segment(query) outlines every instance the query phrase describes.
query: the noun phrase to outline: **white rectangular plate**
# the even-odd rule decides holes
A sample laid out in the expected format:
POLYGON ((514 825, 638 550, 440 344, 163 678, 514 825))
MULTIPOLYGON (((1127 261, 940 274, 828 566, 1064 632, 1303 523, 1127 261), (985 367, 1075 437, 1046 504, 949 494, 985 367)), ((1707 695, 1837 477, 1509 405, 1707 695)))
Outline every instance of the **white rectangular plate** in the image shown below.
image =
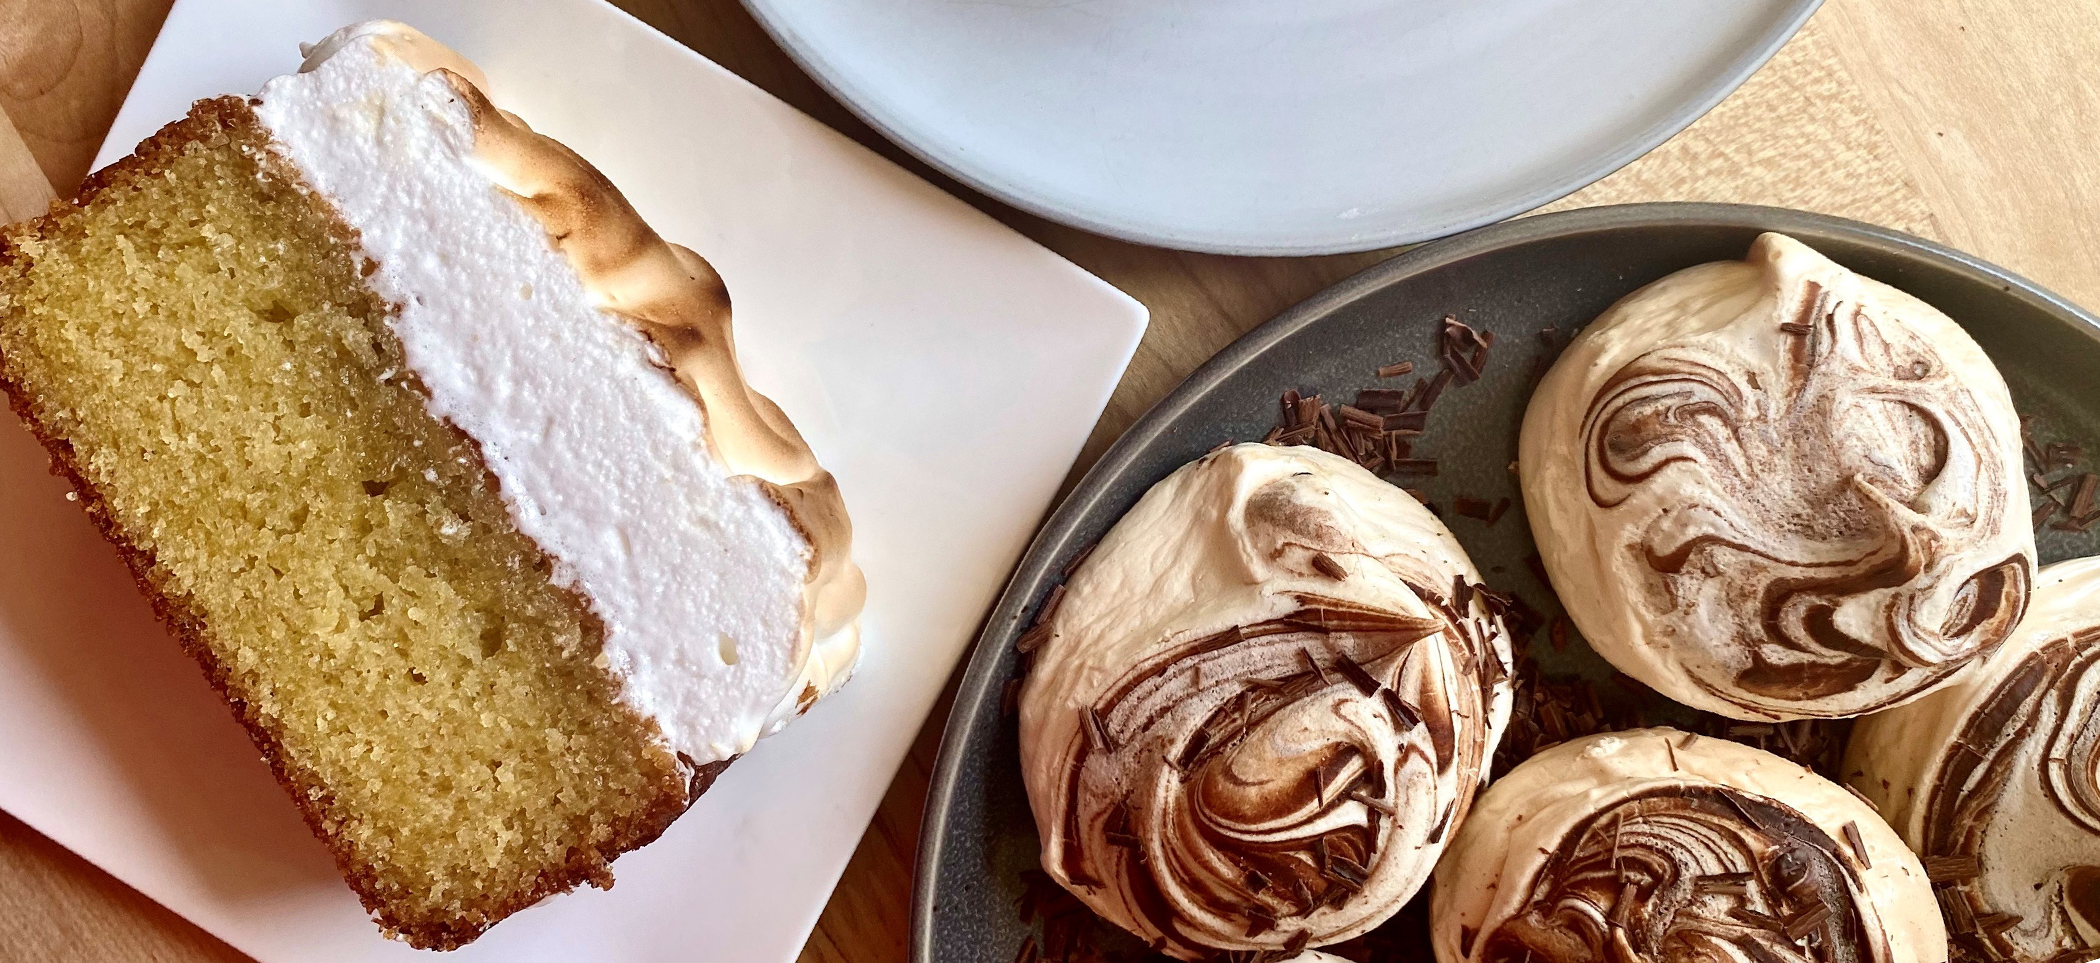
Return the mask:
MULTIPOLYGON (((449 961, 786 961, 795 958, 911 740, 1102 409, 1145 327, 1145 309, 1107 285, 598 0, 324 0, 181 0, 173 9, 96 163, 108 164, 201 97, 250 91, 299 65, 297 45, 367 17, 402 18, 458 49, 488 72, 496 101, 594 161, 662 234, 708 256, 732 290, 740 354, 752 381, 790 413, 846 492, 870 589, 865 660, 847 688, 736 764, 661 840, 616 862, 617 887, 558 896, 505 922, 449 961)), ((0 420, 0 619, 0 807, 264 963, 429 959, 380 936, 199 672, 158 625, 119 561, 46 469, 46 456, 10 416, 0 420)))

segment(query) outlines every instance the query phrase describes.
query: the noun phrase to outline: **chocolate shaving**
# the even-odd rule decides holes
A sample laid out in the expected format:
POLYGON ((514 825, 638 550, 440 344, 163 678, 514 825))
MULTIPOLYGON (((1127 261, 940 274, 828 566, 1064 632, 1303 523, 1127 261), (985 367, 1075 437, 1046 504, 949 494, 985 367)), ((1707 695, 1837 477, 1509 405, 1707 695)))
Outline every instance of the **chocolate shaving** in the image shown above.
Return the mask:
POLYGON ((1798 941, 1819 929, 1834 915, 1827 903, 1817 902, 1810 905, 1786 920, 1784 924, 1784 931, 1790 939, 1798 941))
POLYGON ((1498 522, 1512 505, 1512 500, 1508 497, 1503 497, 1497 501, 1485 520, 1487 524, 1491 526, 1498 522))
POLYGON ((2023 919, 2021 915, 2005 912, 1994 912, 1974 919, 1977 931, 1995 938, 2018 925, 2023 919))
POLYGON ((1330 855, 1326 872, 1328 876, 1341 880, 1356 888, 1361 888, 1368 876, 1367 870, 1350 859, 1337 855, 1330 855))
POLYGON ((1113 754, 1116 750, 1115 742, 1109 732, 1106 724, 1095 707, 1089 706, 1084 711, 1085 726, 1090 744, 1095 751, 1113 754))
POLYGON ((1015 963, 1039 963, 1039 953, 1037 944, 1033 934, 1025 937, 1019 952, 1015 958, 1015 963))
POLYGON ((1288 959, 1296 957, 1303 953, 1311 937, 1311 931, 1306 929, 1300 929, 1287 940, 1281 949, 1281 959, 1288 959))
POLYGON ((1485 500, 1462 496, 1458 496, 1453 503, 1454 511, 1459 515, 1483 521, 1488 519, 1492 510, 1492 504, 1485 500))
POLYGON ((1618 898, 1614 903, 1610 917, 1610 921, 1615 928, 1624 928, 1629 924, 1634 904, 1638 895, 1639 887, 1635 882, 1625 881, 1618 898))
POLYGON ((1301 656, 1311 670, 1319 679, 1323 686, 1331 685, 1332 681, 1320 660, 1307 648, 1301 647, 1299 651, 1301 656))
POLYGON ((1360 790, 1353 790, 1346 797, 1360 803, 1371 809, 1390 817, 1397 818, 1398 812, 1394 805, 1360 790))
POLYGON ((1369 412, 1383 416, 1388 416, 1405 412, 1412 397, 1412 391, 1397 389, 1372 388, 1359 390, 1355 399, 1355 406, 1369 412))
POLYGON ((1381 421, 1381 426, 1385 431, 1394 433, 1404 437, 1414 437, 1426 430, 1427 411, 1404 411, 1385 414, 1381 421))
POLYGON ((1774 933, 1781 933, 1785 930, 1782 921, 1775 917, 1740 906, 1729 908, 1729 915, 1741 922, 1774 933))
POLYGON ((1415 409, 1427 414, 1453 378, 1453 373, 1448 367, 1439 372, 1437 376, 1417 391, 1414 401, 1415 409))
POLYGON ((1747 938, 1735 944, 1744 950, 1758 963, 1789 963, 1773 950, 1754 938, 1747 938))
POLYGON ((1033 624, 1042 625, 1050 622, 1061 605, 1067 593, 1067 587, 1061 583, 1053 587, 1042 604, 1037 611, 1033 624))
POLYGON ((1981 875, 1980 859, 1974 855, 1956 855, 1952 856, 1927 856, 1922 861, 1928 879, 1934 883, 1957 882, 1971 880, 1981 875))
POLYGON ((1361 665, 1345 657, 1337 660, 1334 666, 1337 672, 1354 685, 1366 696, 1374 696, 1383 685, 1361 665))
POLYGON ((1848 821, 1841 827, 1842 833, 1861 865, 1862 869, 1872 869, 1872 863, 1865 843, 1856 822, 1848 821))
POLYGON ((1001 706, 1001 712, 1003 717, 1014 717, 1018 711, 1018 699, 1024 680, 1020 678, 1014 678, 1006 681, 1002 687, 1001 706))
POLYGON ((1966 897, 1959 889, 1948 887, 1934 890, 1939 902, 1950 931, 1957 933, 1973 933, 1978 926, 1973 910, 1966 897))
POLYGON ((1384 417, 1350 405, 1342 405, 1337 409, 1341 422, 1373 431, 1381 431, 1384 427, 1384 417))
POLYGON ((1017 652, 1023 655, 1032 654, 1042 646, 1052 636, 1052 631, 1049 625, 1044 623, 1037 623, 1026 631, 1016 640, 1015 647, 1017 652))
POLYGON ((1806 335, 1811 334, 1813 330, 1811 326, 1806 324, 1794 323, 1782 323, 1779 327, 1782 332, 1793 335, 1806 335))
POLYGON ((1873 812, 1880 813, 1878 805, 1858 789, 1849 783, 1841 783, 1844 789, 1864 804, 1873 812))
POLYGON ((1741 874, 1717 874, 1698 879, 1695 883, 1695 890, 1702 894, 1748 896, 1751 873, 1741 874))
POLYGON ((1403 361, 1379 367, 1376 371, 1377 377, 1382 378, 1400 377, 1412 373, 1414 369, 1413 361, 1403 361))
POLYGON ((1769 829, 1750 808, 1746 806, 1731 792, 1721 792, 1721 796, 1743 819, 1746 823, 1756 828, 1761 832, 1769 834, 1769 829))
POLYGON ((1427 838, 1427 842, 1431 844, 1440 843, 1449 827, 1455 812, 1455 807, 1445 809, 1442 816, 1427 838))
POLYGON ((1268 878, 1255 869, 1250 868, 1246 871, 1245 880, 1245 885, 1250 894, 1257 894, 1268 888, 1271 884, 1268 878))
POLYGON ((1191 737, 1175 761, 1175 768, 1184 772, 1190 769, 1202 755, 1210 740, 1209 732, 1199 728, 1191 737))
POLYGON ((1565 652, 1570 642, 1570 621, 1564 616, 1556 617, 1552 624, 1549 638, 1552 649, 1556 652, 1565 652))
POLYGON ((1277 921, 1275 917, 1259 906, 1250 904, 1242 909, 1243 914, 1247 916, 1249 920, 1246 935, 1250 938, 1257 937, 1273 929, 1277 921))
POLYGON ((1090 544, 1073 556, 1064 566, 1061 574, 1068 579, 1091 555, 1097 544, 1090 544))
POLYGON ((1108 831, 1103 834, 1106 841, 1115 846, 1133 849, 1141 848, 1141 842, 1137 836, 1124 832, 1108 831))
POLYGON ((1315 553, 1312 557, 1311 563, 1313 568, 1321 574, 1337 581, 1346 580, 1349 576, 1348 570, 1332 557, 1324 553, 1315 553))

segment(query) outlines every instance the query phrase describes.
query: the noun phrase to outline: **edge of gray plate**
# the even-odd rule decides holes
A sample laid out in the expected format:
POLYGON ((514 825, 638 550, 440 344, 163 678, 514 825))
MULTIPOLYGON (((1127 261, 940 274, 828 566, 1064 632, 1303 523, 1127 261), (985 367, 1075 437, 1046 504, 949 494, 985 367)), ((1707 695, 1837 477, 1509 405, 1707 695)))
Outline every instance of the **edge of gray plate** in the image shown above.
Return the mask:
POLYGON ((1533 189, 1512 192, 1505 201, 1444 222, 1421 222, 1365 234, 1338 229, 1333 237, 1313 242, 1268 245, 1231 242, 1176 230, 1173 225, 1119 218, 1114 211, 1073 209, 1049 202, 1003 172, 972 164, 967 152, 905 124, 878 99, 847 81, 790 23, 781 0, 741 0, 747 11, 804 72, 864 122, 921 161, 977 191, 1035 215, 1084 230, 1131 242, 1205 253, 1247 256, 1301 256, 1369 251, 1447 237, 1534 210, 1599 181, 1656 148, 1714 109, 1768 62, 1821 6, 1824 0, 1795 0, 1795 10, 1777 19, 1770 34, 1746 48, 1738 58, 1670 116, 1614 150, 1558 178, 1545 178, 1533 189))
MULTIPOLYGON (((1824 215, 1758 206, 1695 203, 1660 203, 1598 207, 1514 220, 1413 249, 1337 283, 1242 336, 1205 363, 1139 419, 1102 457, 1043 525, 988 618, 971 655, 944 732, 926 800, 914 880, 909 941, 913 961, 933 963, 938 948, 968 940, 968 934, 937 932, 934 913, 943 895, 966 898, 961 891, 988 881, 942 878, 940 870, 949 841, 951 815, 958 803, 981 808, 983 800, 959 800, 959 789, 981 784, 987 766, 1002 764, 972 751, 1011 727, 1000 711, 1002 687, 1018 657, 1012 647, 1039 599, 1072 558, 1108 528, 1136 498, 1184 458, 1160 459, 1160 448, 1185 448, 1198 454, 1216 440, 1177 437, 1175 430, 1223 384, 1304 330, 1388 288, 1459 265, 1472 258, 1544 242, 1663 230, 1708 236, 1781 231, 1815 246, 1832 245, 1870 254, 1877 260, 1980 292, 1993 301, 2017 303, 2026 314, 2054 320, 2100 345, 2100 319, 2025 279, 1972 256, 1898 231, 1824 215)), ((1656 278, 1624 279, 1633 287, 1656 278)), ((983 958, 1004 960, 1003 949, 983 958)))

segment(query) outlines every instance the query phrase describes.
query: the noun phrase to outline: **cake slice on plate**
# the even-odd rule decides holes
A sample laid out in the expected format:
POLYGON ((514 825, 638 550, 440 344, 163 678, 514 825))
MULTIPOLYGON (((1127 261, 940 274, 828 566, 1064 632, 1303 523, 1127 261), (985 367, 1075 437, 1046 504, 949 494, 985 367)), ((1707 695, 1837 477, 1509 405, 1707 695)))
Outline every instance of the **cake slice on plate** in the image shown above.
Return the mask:
POLYGON ((659 836, 730 761, 842 683, 856 661, 863 586, 839 489, 780 410, 744 382, 733 350, 727 289, 703 258, 657 237, 598 170, 489 102, 478 71, 443 46, 397 22, 349 26, 311 49, 301 72, 271 81, 257 97, 204 100, 44 217, 0 232, 0 383, 167 623, 209 674, 380 926, 420 947, 458 947, 514 911, 582 882, 610 885, 609 861, 659 836))

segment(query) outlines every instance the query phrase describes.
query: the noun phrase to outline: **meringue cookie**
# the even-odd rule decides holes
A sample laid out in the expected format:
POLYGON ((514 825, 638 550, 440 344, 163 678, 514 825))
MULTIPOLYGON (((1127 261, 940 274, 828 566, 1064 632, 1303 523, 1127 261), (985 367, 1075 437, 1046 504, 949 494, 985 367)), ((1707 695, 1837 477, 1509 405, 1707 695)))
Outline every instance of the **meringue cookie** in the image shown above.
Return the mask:
POLYGON ((1957 867, 1941 891, 1959 959, 2062 963, 2100 959, 2100 711, 2100 557, 2050 565, 2039 573, 2032 607, 2013 638, 1963 680, 1912 704, 1867 718, 1854 731, 1845 765, 1847 780, 1876 803, 1908 844, 1931 864, 1974 860, 1974 875, 1957 867))
POLYGON ((1847 717, 1893 706, 1923 694, 2003 642, 2025 608, 2035 562, 2016 411, 2001 376, 1967 334, 1937 310, 1902 292, 1855 274, 1790 238, 1766 233, 1743 261, 1711 263, 1679 272, 1629 295, 1581 333, 1541 383, 1527 410, 1520 441, 1520 472, 1533 532, 1557 593, 1598 652, 1627 674, 1692 707, 1744 720, 1847 717))
POLYGON ((1589 736, 1554 747, 1526 761, 1485 791, 1437 871, 1431 912, 1433 945, 1438 963, 1709 963, 1808 963, 1936 963, 1947 959, 1945 932, 1920 862, 1869 807, 1837 785, 1772 753, 1663 728, 1589 736))
POLYGON ((1184 960, 1226 951, 1326 945, 1362 934, 1388 918, 1416 893, 1469 805, 1509 714, 1511 652, 1493 598, 1476 590, 1480 575, 1444 526, 1418 502, 1349 461, 1314 449, 1245 444, 1208 454, 1159 483, 1114 527, 1069 581, 1021 696, 1020 731, 1023 768, 1048 873, 1104 917, 1184 960))

